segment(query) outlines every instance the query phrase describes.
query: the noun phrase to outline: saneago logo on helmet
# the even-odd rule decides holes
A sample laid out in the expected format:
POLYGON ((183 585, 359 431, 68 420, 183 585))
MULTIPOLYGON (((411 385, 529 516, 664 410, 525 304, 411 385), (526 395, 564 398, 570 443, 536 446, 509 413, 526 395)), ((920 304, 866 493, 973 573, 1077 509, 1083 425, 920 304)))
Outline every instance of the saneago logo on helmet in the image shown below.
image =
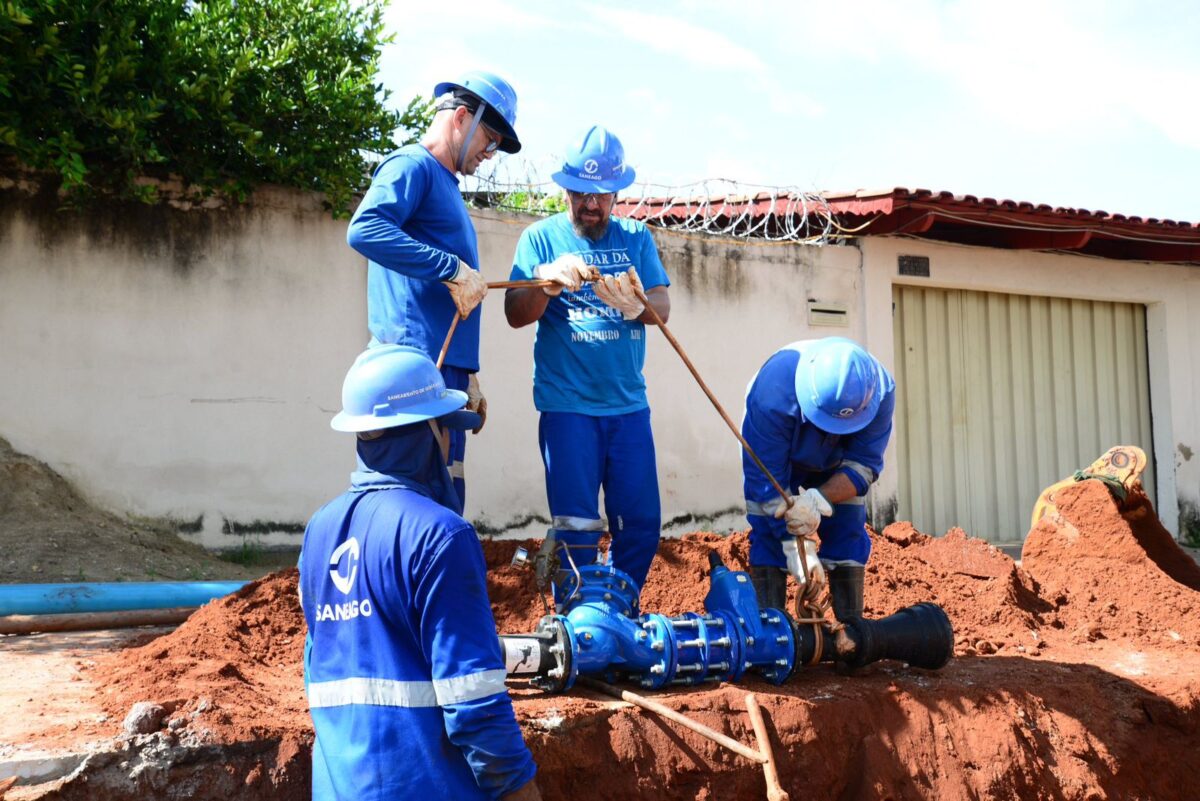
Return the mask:
POLYGON ((846 418, 851 416, 855 414, 856 409, 847 407, 841 409, 837 412, 838 416, 842 418, 846 418))
POLYGON ((599 165, 596 159, 587 159, 584 163, 583 168, 584 172, 590 175, 593 175, 597 173, 599 169, 599 165))
MULTIPOLYGON (((329 572, 330 578, 337 589, 344 594, 348 595, 354 587, 359 567, 360 547, 356 538, 352 537, 343 542, 332 554, 329 563, 331 568, 329 572), (347 564, 349 574, 343 574, 340 567, 344 556, 347 564)), ((317 607, 316 621, 320 622, 328 620, 341 621, 352 619, 359 616, 370 616, 373 611, 370 601, 366 599, 361 601, 353 600, 339 604, 322 604, 317 607)))

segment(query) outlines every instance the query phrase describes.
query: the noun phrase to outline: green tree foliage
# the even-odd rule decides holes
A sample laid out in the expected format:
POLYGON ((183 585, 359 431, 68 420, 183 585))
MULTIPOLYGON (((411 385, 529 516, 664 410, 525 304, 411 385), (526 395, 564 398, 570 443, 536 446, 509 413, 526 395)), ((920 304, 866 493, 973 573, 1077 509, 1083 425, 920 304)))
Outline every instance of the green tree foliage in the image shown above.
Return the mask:
POLYGON ((219 192, 242 200, 258 184, 273 183, 325 192, 334 213, 345 213, 354 193, 365 185, 365 154, 386 152, 427 124, 432 114, 430 101, 416 98, 403 113, 386 108, 387 93, 375 81, 383 37, 381 0, 0 0, 0 149, 27 166, 56 174, 69 204, 107 194, 153 202, 156 190, 138 178, 178 176, 193 192, 219 192))

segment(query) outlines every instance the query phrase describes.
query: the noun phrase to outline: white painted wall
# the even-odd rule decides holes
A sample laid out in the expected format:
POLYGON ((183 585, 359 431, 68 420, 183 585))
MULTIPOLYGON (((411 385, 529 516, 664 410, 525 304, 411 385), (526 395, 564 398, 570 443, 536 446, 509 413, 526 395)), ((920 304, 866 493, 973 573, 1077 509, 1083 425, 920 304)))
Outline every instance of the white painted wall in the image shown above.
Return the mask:
MULTIPOLYGON (((279 190, 262 191, 249 208, 187 211, 126 205, 82 218, 0 185, 0 436, 62 472, 94 500, 118 512, 205 521, 198 539, 215 548, 237 544, 221 531, 225 520, 275 531, 302 524, 317 506, 343 489, 353 465, 353 442, 327 428, 339 404, 343 372, 366 342, 364 262, 344 244, 345 222, 331 220, 312 197, 279 190)), ((1200 348, 1200 271, 1192 267, 1115 262, 1078 256, 1002 251, 890 238, 864 239, 860 248, 729 242, 669 232, 654 233, 673 283, 671 328, 735 424, 740 422, 745 385, 768 355, 789 341, 830 334, 852 336, 893 367, 892 284, 898 283, 1147 303, 1152 403, 1161 498, 1200 504, 1200 430, 1200 348), (846 328, 809 328, 806 304, 810 300, 848 305, 846 328), (901 253, 930 256, 931 279, 898 277, 895 258, 901 253)), ((517 535, 544 531, 545 500, 530 382, 533 328, 509 329, 498 293, 484 303, 481 383, 489 399, 490 423, 468 446, 468 516, 489 528, 517 535)), ((684 518, 675 529, 742 526, 738 445, 665 338, 650 330, 647 371, 665 519, 684 518)), ((482 210, 474 214, 487 279, 506 279, 517 237, 531 219, 482 210)), ((872 495, 878 505, 895 495, 898 477, 889 465, 872 495)), ((1171 531, 1179 530, 1176 503, 1161 503, 1160 513, 1171 531)), ((274 535, 267 542, 294 541, 295 535, 274 535)))
MULTIPOLYGON (((867 347, 892 370, 895 352, 892 319, 892 286, 900 284, 1146 304, 1147 308, 1147 340, 1150 376, 1151 408, 1159 499, 1158 512, 1167 529, 1178 535, 1180 527, 1180 504, 1200 504, 1200 460, 1192 456, 1200 447, 1200 388, 1197 384, 1200 367, 1200 295, 1200 270, 1193 266, 1118 261, 1075 255, 1003 250, 937 243, 914 239, 883 237, 861 240, 865 276, 862 303, 867 347), (917 278, 898 275, 898 255, 924 255, 930 258, 930 278, 917 278)), ((877 506, 896 496, 899 477, 894 468, 887 468, 873 491, 877 506)), ((886 458, 893 462, 894 441, 886 458)))
MULTIPOLYGON (((0 186, 0 436, 59 470, 102 506, 124 513, 205 521, 196 538, 215 548, 237 544, 221 530, 226 520, 275 532, 304 522, 316 507, 343 489, 353 465, 353 441, 328 429, 328 419, 340 407, 340 386, 345 370, 366 341, 364 262, 345 245, 345 222, 331 220, 311 197, 279 190, 262 191, 249 208, 183 211, 127 205, 84 216, 55 211, 53 199, 43 202, 0 186)), ((740 423, 745 385, 769 353, 792 340, 834 332, 861 338, 859 253, 853 249, 721 242, 659 232, 656 238, 673 283, 671 328, 735 423, 740 423), (808 298, 851 304, 848 328, 808 330, 805 305, 808 298)), ((485 301, 481 383, 489 399, 489 425, 467 446, 468 518, 511 533, 544 531, 545 500, 531 395, 532 327, 513 332, 505 323, 499 293, 485 301)), ((741 507, 739 460, 736 442, 664 338, 650 331, 647 366, 665 519, 716 514, 741 507)), ((475 215, 484 272, 490 281, 507 278, 516 238, 532 219, 481 211, 475 215)), ((714 524, 742 526, 740 510, 714 524)), ((266 535, 266 542, 295 541, 295 535, 266 535)))

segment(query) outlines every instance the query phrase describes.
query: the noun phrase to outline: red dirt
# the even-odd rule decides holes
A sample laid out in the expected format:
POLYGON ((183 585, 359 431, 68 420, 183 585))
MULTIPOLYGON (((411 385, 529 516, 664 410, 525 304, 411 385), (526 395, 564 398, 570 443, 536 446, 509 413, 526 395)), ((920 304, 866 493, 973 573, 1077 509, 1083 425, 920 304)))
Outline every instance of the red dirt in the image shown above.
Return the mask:
POLYGON ((1057 493, 1057 513, 1040 521, 1029 534, 1022 551, 1022 565, 1039 579, 1045 596, 1058 606, 1058 622, 1077 639, 1093 640, 1101 636, 1158 647, 1181 646, 1194 648, 1200 644, 1200 567, 1178 547, 1163 528, 1145 496, 1137 492, 1128 499, 1122 514, 1110 493, 1097 481, 1085 481, 1057 493))
MULTIPOLYGON (((783 784, 793 798, 889 798, 1190 799, 1200 745, 1200 571, 1179 551, 1143 501, 1132 499, 1124 514, 1098 482, 1084 482, 1061 493, 1058 514, 1039 523, 1026 544, 1022 569, 996 549, 957 530, 933 539, 900 522, 875 535, 865 603, 869 616, 881 616, 920 600, 943 605, 955 625, 958 657, 939 673, 883 663, 864 676, 842 677, 827 666, 804 669, 783 688, 752 680, 742 685, 655 694, 659 701, 749 744, 754 741, 743 701, 754 690, 766 713, 783 784)), ((117 723, 136 700, 164 702, 212 741, 229 743, 271 738, 287 745, 291 798, 297 772, 304 769, 311 729, 302 694, 300 659, 303 623, 295 598, 295 571, 288 570, 207 606, 171 634, 103 660, 92 675, 105 688, 102 703, 117 723)), ((640 710, 582 690, 550 697, 513 684, 514 706, 539 765, 539 782, 547 799, 574 798, 584 786, 590 799, 757 799, 765 796, 762 769, 698 736, 640 710)), ((663 542, 642 597, 643 610, 670 614, 701 610, 707 587, 707 550, 716 547, 730 567, 744 567, 748 540, 744 532, 725 537, 705 532, 663 542)), ((498 627, 505 632, 531 631, 543 612, 527 569, 508 566, 517 544, 535 550, 538 542, 484 542, 498 627)), ((270 798, 286 794, 261 776, 241 797, 270 798)))

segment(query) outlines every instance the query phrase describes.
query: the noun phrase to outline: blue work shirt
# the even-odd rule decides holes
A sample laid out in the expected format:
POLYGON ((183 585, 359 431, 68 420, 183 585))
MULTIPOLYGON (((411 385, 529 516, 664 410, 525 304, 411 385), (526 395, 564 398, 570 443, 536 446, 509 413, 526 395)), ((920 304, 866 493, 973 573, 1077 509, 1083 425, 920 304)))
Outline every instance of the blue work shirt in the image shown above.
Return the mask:
MULTIPOLYGON (((853 482, 859 497, 864 495, 883 469, 885 449, 890 438, 895 401, 895 382, 883 367, 879 365, 881 401, 874 418, 862 429, 852 434, 836 435, 823 431, 807 420, 800 408, 795 389, 795 372, 805 346, 812 341, 799 341, 784 347, 771 356, 761 368, 748 388, 742 427, 743 436, 775 479, 786 489, 800 480, 842 472, 853 482)), ((786 521, 773 516, 781 500, 769 480, 747 454, 743 452, 744 493, 752 524, 781 539, 786 533, 786 521)))
MULTIPOLYGON (((363 199, 352 218, 346 237, 350 246, 368 259, 368 322, 373 342, 416 346, 436 360, 457 309, 447 288, 439 282, 452 278, 457 272, 459 258, 472 268, 480 268, 476 233, 459 190, 457 178, 423 146, 415 143, 394 151, 380 164, 363 199)), ((444 363, 474 372, 479 370, 480 311, 478 306, 457 328, 444 363)))
MULTIPOLYGON (((645 355, 645 325, 638 321, 624 321, 621 312, 599 300, 589 283, 577 292, 566 291, 551 299, 537 325, 534 350, 533 386, 535 407, 541 412, 569 412, 600 416, 631 413, 648 407, 643 374, 645 355)), ((622 273, 634 266, 645 290, 670 284, 651 235, 642 222, 611 217, 605 233, 597 242, 576 234, 566 212, 536 222, 522 233, 517 246, 511 276, 513 280, 532 279, 535 267, 552 262, 561 255, 575 254, 605 275, 622 273)))
POLYGON ((505 664, 487 594, 485 561, 473 526, 443 504, 457 502, 434 436, 424 422, 386 431, 382 439, 358 442, 360 465, 350 490, 320 509, 307 526, 300 563, 301 600, 309 634, 305 655, 305 683, 316 735, 313 750, 313 799, 494 799, 518 789, 532 779, 536 769, 516 721, 505 685, 505 664))

